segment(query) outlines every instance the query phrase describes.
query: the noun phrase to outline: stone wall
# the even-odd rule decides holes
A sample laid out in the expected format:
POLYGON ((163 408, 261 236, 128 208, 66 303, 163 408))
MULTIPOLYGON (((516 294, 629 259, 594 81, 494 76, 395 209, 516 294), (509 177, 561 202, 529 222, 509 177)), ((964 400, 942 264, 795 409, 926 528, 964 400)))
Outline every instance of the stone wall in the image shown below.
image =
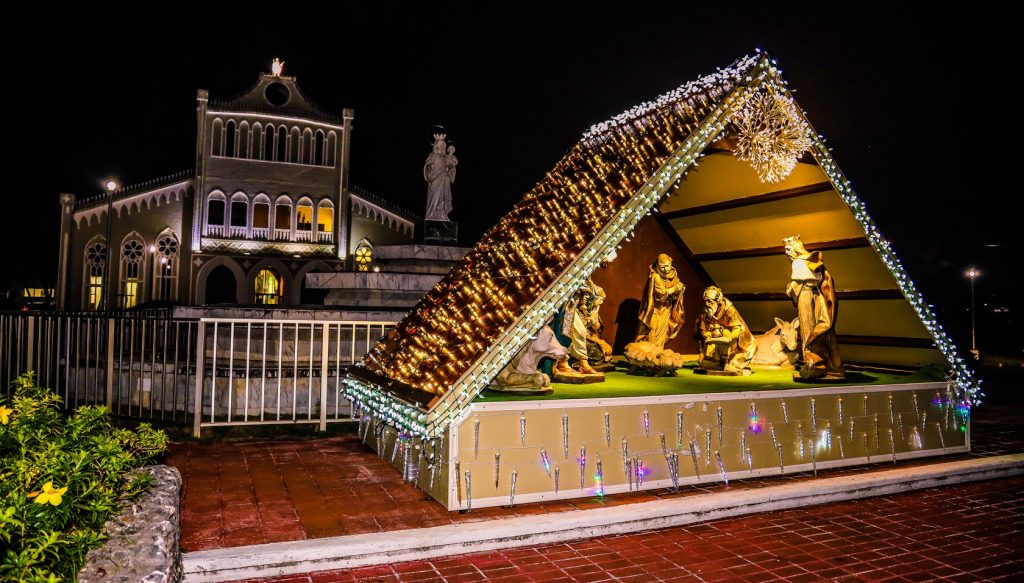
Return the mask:
POLYGON ((136 471, 149 471, 154 477, 154 485, 136 501, 125 505, 117 515, 106 523, 104 530, 109 537, 102 546, 90 552, 78 577, 79 583, 108 582, 126 582, 168 583, 181 581, 180 524, 179 499, 182 483, 178 469, 159 464, 136 471))

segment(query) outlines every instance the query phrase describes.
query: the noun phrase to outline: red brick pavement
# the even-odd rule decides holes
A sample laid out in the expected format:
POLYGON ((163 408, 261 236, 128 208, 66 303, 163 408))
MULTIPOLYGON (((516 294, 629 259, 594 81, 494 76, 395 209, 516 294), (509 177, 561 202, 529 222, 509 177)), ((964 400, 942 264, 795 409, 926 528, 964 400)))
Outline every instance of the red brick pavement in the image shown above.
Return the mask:
MULTIPOLYGON (((182 498, 182 549, 192 551, 265 543, 434 526, 499 517, 533 515, 639 502, 668 497, 777 485, 782 480, 814 480, 810 473, 748 480, 732 480, 729 485, 688 486, 676 494, 665 490, 609 495, 603 501, 593 498, 520 505, 514 508, 480 508, 466 514, 450 512, 417 488, 402 482, 400 474, 352 436, 300 441, 236 442, 173 444, 166 462, 180 469, 185 483, 182 498)), ((976 456, 1024 451, 1024 437, 1013 415, 996 415, 994 420, 987 418, 983 407, 973 423, 973 445, 976 456)), ((871 471, 880 466, 874 465, 822 472, 820 476, 871 471)), ((930 460, 900 462, 901 466, 928 464, 930 460)))
POLYGON ((932 581, 945 580, 968 581, 1020 580, 1024 567, 1024 477, 924 490, 905 494, 734 518, 687 526, 584 541, 363 568, 257 580, 249 583, 385 581, 748 581, 932 581))

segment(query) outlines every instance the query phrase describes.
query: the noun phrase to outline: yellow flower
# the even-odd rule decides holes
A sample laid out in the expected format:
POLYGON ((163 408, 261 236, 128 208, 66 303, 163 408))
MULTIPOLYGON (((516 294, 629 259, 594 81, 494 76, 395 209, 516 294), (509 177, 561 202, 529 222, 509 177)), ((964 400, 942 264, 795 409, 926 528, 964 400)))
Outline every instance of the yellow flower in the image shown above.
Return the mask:
POLYGON ((61 504, 63 495, 67 491, 67 487, 59 488, 53 488, 52 480, 44 484, 41 492, 32 492, 27 495, 30 497, 35 497, 34 503, 39 504, 44 504, 48 503, 54 506, 57 506, 61 504))
POLYGON ((13 413, 13 409, 8 408, 5 406, 0 406, 0 424, 7 425, 9 422, 10 414, 13 413))

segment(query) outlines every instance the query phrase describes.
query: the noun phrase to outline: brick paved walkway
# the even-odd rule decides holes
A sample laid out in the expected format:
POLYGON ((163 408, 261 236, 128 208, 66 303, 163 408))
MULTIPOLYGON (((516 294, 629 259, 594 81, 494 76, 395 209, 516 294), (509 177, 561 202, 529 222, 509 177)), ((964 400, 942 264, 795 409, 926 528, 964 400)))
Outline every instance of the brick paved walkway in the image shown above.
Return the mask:
POLYGON ((926 581, 945 580, 968 581, 1019 580, 1024 567, 1024 477, 923 490, 911 493, 721 520, 701 524, 577 542, 357 569, 257 580, 261 583, 379 581, 753 581, 926 581))
MULTIPOLYGON (((464 515, 448 511, 412 485, 403 483, 400 474, 351 436, 311 440, 173 444, 166 461, 181 471, 185 482, 182 499, 182 549, 188 551, 445 525, 457 522, 486 520, 494 517, 532 515, 632 503, 661 498, 776 485, 785 480, 814 480, 809 473, 747 480, 733 479, 728 487, 721 484, 685 487, 678 493, 662 490, 610 495, 603 502, 593 498, 519 505, 515 508, 481 508, 464 515)), ((980 408, 972 423, 973 455, 994 455, 1024 451, 1024 437, 1013 413, 996 407, 980 408)), ((818 473, 827 476, 865 472, 879 466, 862 466, 818 473)), ((900 463, 901 467, 931 463, 934 459, 900 463)))

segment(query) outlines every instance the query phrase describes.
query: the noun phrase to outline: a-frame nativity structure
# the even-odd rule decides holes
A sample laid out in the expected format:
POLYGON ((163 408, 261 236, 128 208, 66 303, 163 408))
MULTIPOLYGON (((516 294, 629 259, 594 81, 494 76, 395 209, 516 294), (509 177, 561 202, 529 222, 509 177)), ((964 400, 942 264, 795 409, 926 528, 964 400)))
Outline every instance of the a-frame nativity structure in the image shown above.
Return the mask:
MULTIPOLYGON (((969 409, 979 396, 978 385, 818 136, 799 110, 771 58, 759 52, 591 128, 580 141, 350 373, 344 388, 360 416, 359 437, 450 510, 593 495, 698 482, 969 451, 969 409), (669 254, 685 287, 686 330, 703 308, 702 291, 710 284, 722 289, 753 331, 767 331, 776 317, 792 318, 796 310, 785 292, 790 267, 782 239, 799 233, 808 251, 821 251, 834 278, 841 308, 835 332, 848 374, 843 383, 800 383, 766 372, 738 378, 697 377, 688 369, 656 379, 612 371, 601 384, 562 388, 542 398, 491 396, 484 390, 589 278, 605 288, 606 339, 618 353, 635 332, 635 308, 653 259, 669 254)), ((694 335, 684 332, 668 345, 681 354, 699 352, 694 335)))

